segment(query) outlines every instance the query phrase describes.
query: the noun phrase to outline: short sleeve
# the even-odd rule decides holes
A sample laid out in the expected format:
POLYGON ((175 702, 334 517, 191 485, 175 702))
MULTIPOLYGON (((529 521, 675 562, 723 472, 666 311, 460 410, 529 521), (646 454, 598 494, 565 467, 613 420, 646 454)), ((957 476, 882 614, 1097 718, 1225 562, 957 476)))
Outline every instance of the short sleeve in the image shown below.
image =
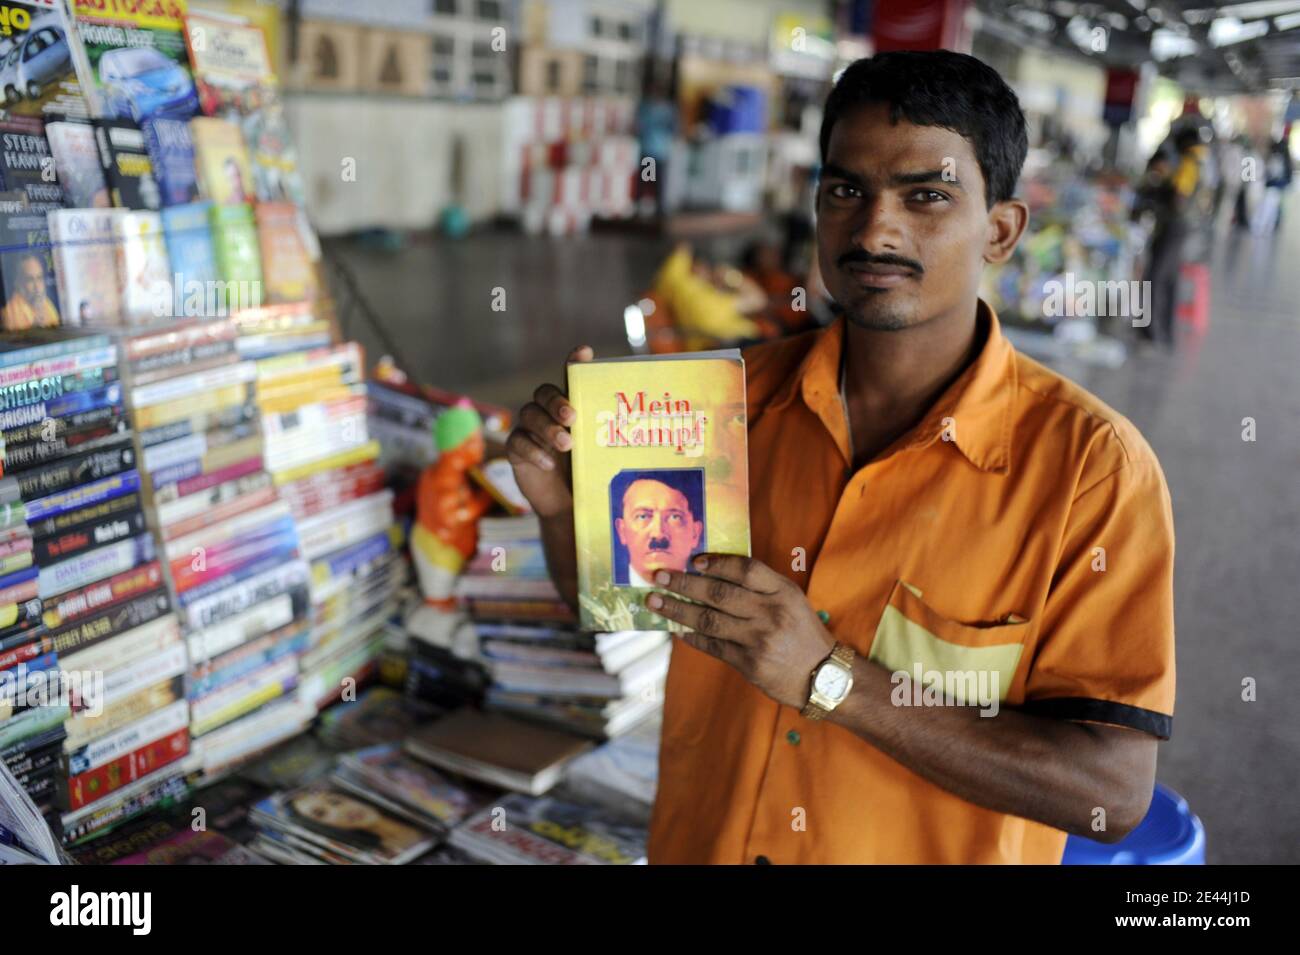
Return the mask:
POLYGON ((1046 601, 1039 635, 1026 679, 1024 711, 1060 718, 1124 726, 1166 739, 1171 735, 1175 685, 1173 596, 1174 540, 1172 510, 1164 477, 1153 455, 1130 461, 1078 494, 1073 504, 1058 563, 1046 601))

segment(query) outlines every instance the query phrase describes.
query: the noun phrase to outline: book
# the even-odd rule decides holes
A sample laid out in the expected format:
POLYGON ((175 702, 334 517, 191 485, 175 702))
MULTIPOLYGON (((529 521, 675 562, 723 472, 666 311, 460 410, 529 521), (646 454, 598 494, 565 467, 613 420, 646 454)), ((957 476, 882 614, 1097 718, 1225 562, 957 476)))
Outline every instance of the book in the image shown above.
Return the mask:
POLYGON ((161 213, 167 251, 171 265, 174 301, 171 314, 175 317, 214 317, 218 314, 215 285, 218 280, 216 256, 210 225, 211 202, 200 201, 166 208, 161 213))
POLYGON ((501 714, 463 708, 421 729, 406 740, 406 750, 411 755, 438 768, 503 788, 536 795, 543 794, 558 782, 567 763, 592 747, 589 741, 571 734, 532 725, 501 714))
POLYGON ((315 298, 317 291, 316 276, 299 228, 298 208, 289 202, 260 202, 254 207, 259 244, 261 251, 266 303, 291 303, 315 298))
POLYGON ((118 248, 122 316, 126 324, 145 324, 171 314, 172 302, 171 271, 163 235, 162 221, 159 213, 146 211, 127 211, 113 218, 112 223, 118 248))
POLYGON ((64 326, 111 327, 122 325, 121 279, 117 255, 115 219, 128 214, 124 209, 55 209, 47 213, 48 228, 53 248, 53 262, 59 298, 65 305, 64 326))
POLYGON ((74 66, 70 26, 65 5, 47 0, 5 0, 0 5, 6 41, 3 50, 5 67, 0 75, 3 79, 3 112, 10 116, 40 117, 55 114, 84 117, 90 115, 74 66))
POLYGON ((198 98, 189 69, 183 29, 184 0, 171 0, 167 3, 104 3, 93 0, 75 0, 73 18, 78 41, 73 57, 81 87, 93 115, 110 119, 129 119, 138 124, 156 115, 187 119, 198 110, 198 98))
POLYGON ((207 209, 218 274, 225 286, 217 295, 217 305, 229 311, 261 304, 262 272, 261 258, 254 215, 252 207, 246 204, 227 205, 213 204, 207 209))
POLYGON ((6 190, 0 193, 0 291, 4 300, 0 316, 5 331, 58 327, 61 322, 49 236, 45 210, 32 210, 22 190, 6 190))
POLYGON ((97 119, 94 126, 100 162, 114 206, 121 208, 157 211, 162 206, 161 193, 140 127, 134 121, 97 119))
POLYGON ((20 191, 25 195, 31 210, 42 211, 62 207, 65 200, 64 193, 58 181, 56 165, 46 138, 44 125, 39 119, 12 117, 0 121, 0 188, 20 191))
POLYGON ((187 204, 200 198, 194 160, 194 147, 186 121, 164 117, 153 117, 145 121, 142 128, 153 168, 161 189, 163 207, 187 204))
POLYGON ((249 203, 256 197, 248 151, 239 125, 228 120, 210 117, 196 117, 189 122, 203 197, 219 205, 249 203))
POLYGON ((569 365, 569 399, 575 410, 572 461, 581 628, 594 631, 685 628, 654 613, 643 604, 657 570, 687 571, 691 557, 704 551, 750 555, 744 363, 737 350, 642 358, 600 360, 569 365))
POLYGON ((81 209, 107 207, 112 203, 101 165, 93 126, 89 120, 75 117, 63 117, 46 121, 45 132, 68 207, 81 209))

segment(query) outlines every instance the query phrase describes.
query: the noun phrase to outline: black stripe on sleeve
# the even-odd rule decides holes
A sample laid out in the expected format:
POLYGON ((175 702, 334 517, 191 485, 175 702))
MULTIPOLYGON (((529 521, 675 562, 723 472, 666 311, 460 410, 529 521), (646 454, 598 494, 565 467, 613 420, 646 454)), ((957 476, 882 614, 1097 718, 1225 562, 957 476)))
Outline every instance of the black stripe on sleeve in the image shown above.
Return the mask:
POLYGON ((1165 714, 1121 703, 1090 698, 1049 698, 1024 702, 1021 710, 1030 714, 1062 719, 1095 722, 1122 726, 1150 733, 1162 740, 1169 740, 1172 732, 1172 716, 1165 714))

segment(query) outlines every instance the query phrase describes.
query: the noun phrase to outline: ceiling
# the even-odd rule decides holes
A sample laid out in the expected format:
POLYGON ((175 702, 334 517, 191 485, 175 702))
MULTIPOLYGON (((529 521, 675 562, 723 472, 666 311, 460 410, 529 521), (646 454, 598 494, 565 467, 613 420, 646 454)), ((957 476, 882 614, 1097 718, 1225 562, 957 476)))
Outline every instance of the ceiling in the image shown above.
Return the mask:
POLYGON ((1300 0, 1250 0, 1216 4, 1201 0, 975 0, 986 25, 1027 42, 1067 49, 1111 66, 1133 66, 1154 61, 1162 74, 1197 92, 1214 94, 1300 88, 1300 0))

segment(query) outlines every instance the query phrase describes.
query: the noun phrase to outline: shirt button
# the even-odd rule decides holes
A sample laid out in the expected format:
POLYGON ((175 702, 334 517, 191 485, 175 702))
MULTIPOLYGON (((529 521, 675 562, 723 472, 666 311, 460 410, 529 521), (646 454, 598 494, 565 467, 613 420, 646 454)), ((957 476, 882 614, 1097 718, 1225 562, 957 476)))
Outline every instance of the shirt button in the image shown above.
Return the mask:
POLYGON ((760 865, 770 865, 771 863, 769 858, 764 855, 760 855, 755 858, 755 864, 760 865))
POLYGON ((799 745, 801 737, 799 733, 795 730, 789 730, 786 736, 787 741, 792 745, 799 745))
POLYGON ((824 610, 818 610, 816 613, 819 618, 824 625, 829 625, 830 621, 830 614, 824 610))

